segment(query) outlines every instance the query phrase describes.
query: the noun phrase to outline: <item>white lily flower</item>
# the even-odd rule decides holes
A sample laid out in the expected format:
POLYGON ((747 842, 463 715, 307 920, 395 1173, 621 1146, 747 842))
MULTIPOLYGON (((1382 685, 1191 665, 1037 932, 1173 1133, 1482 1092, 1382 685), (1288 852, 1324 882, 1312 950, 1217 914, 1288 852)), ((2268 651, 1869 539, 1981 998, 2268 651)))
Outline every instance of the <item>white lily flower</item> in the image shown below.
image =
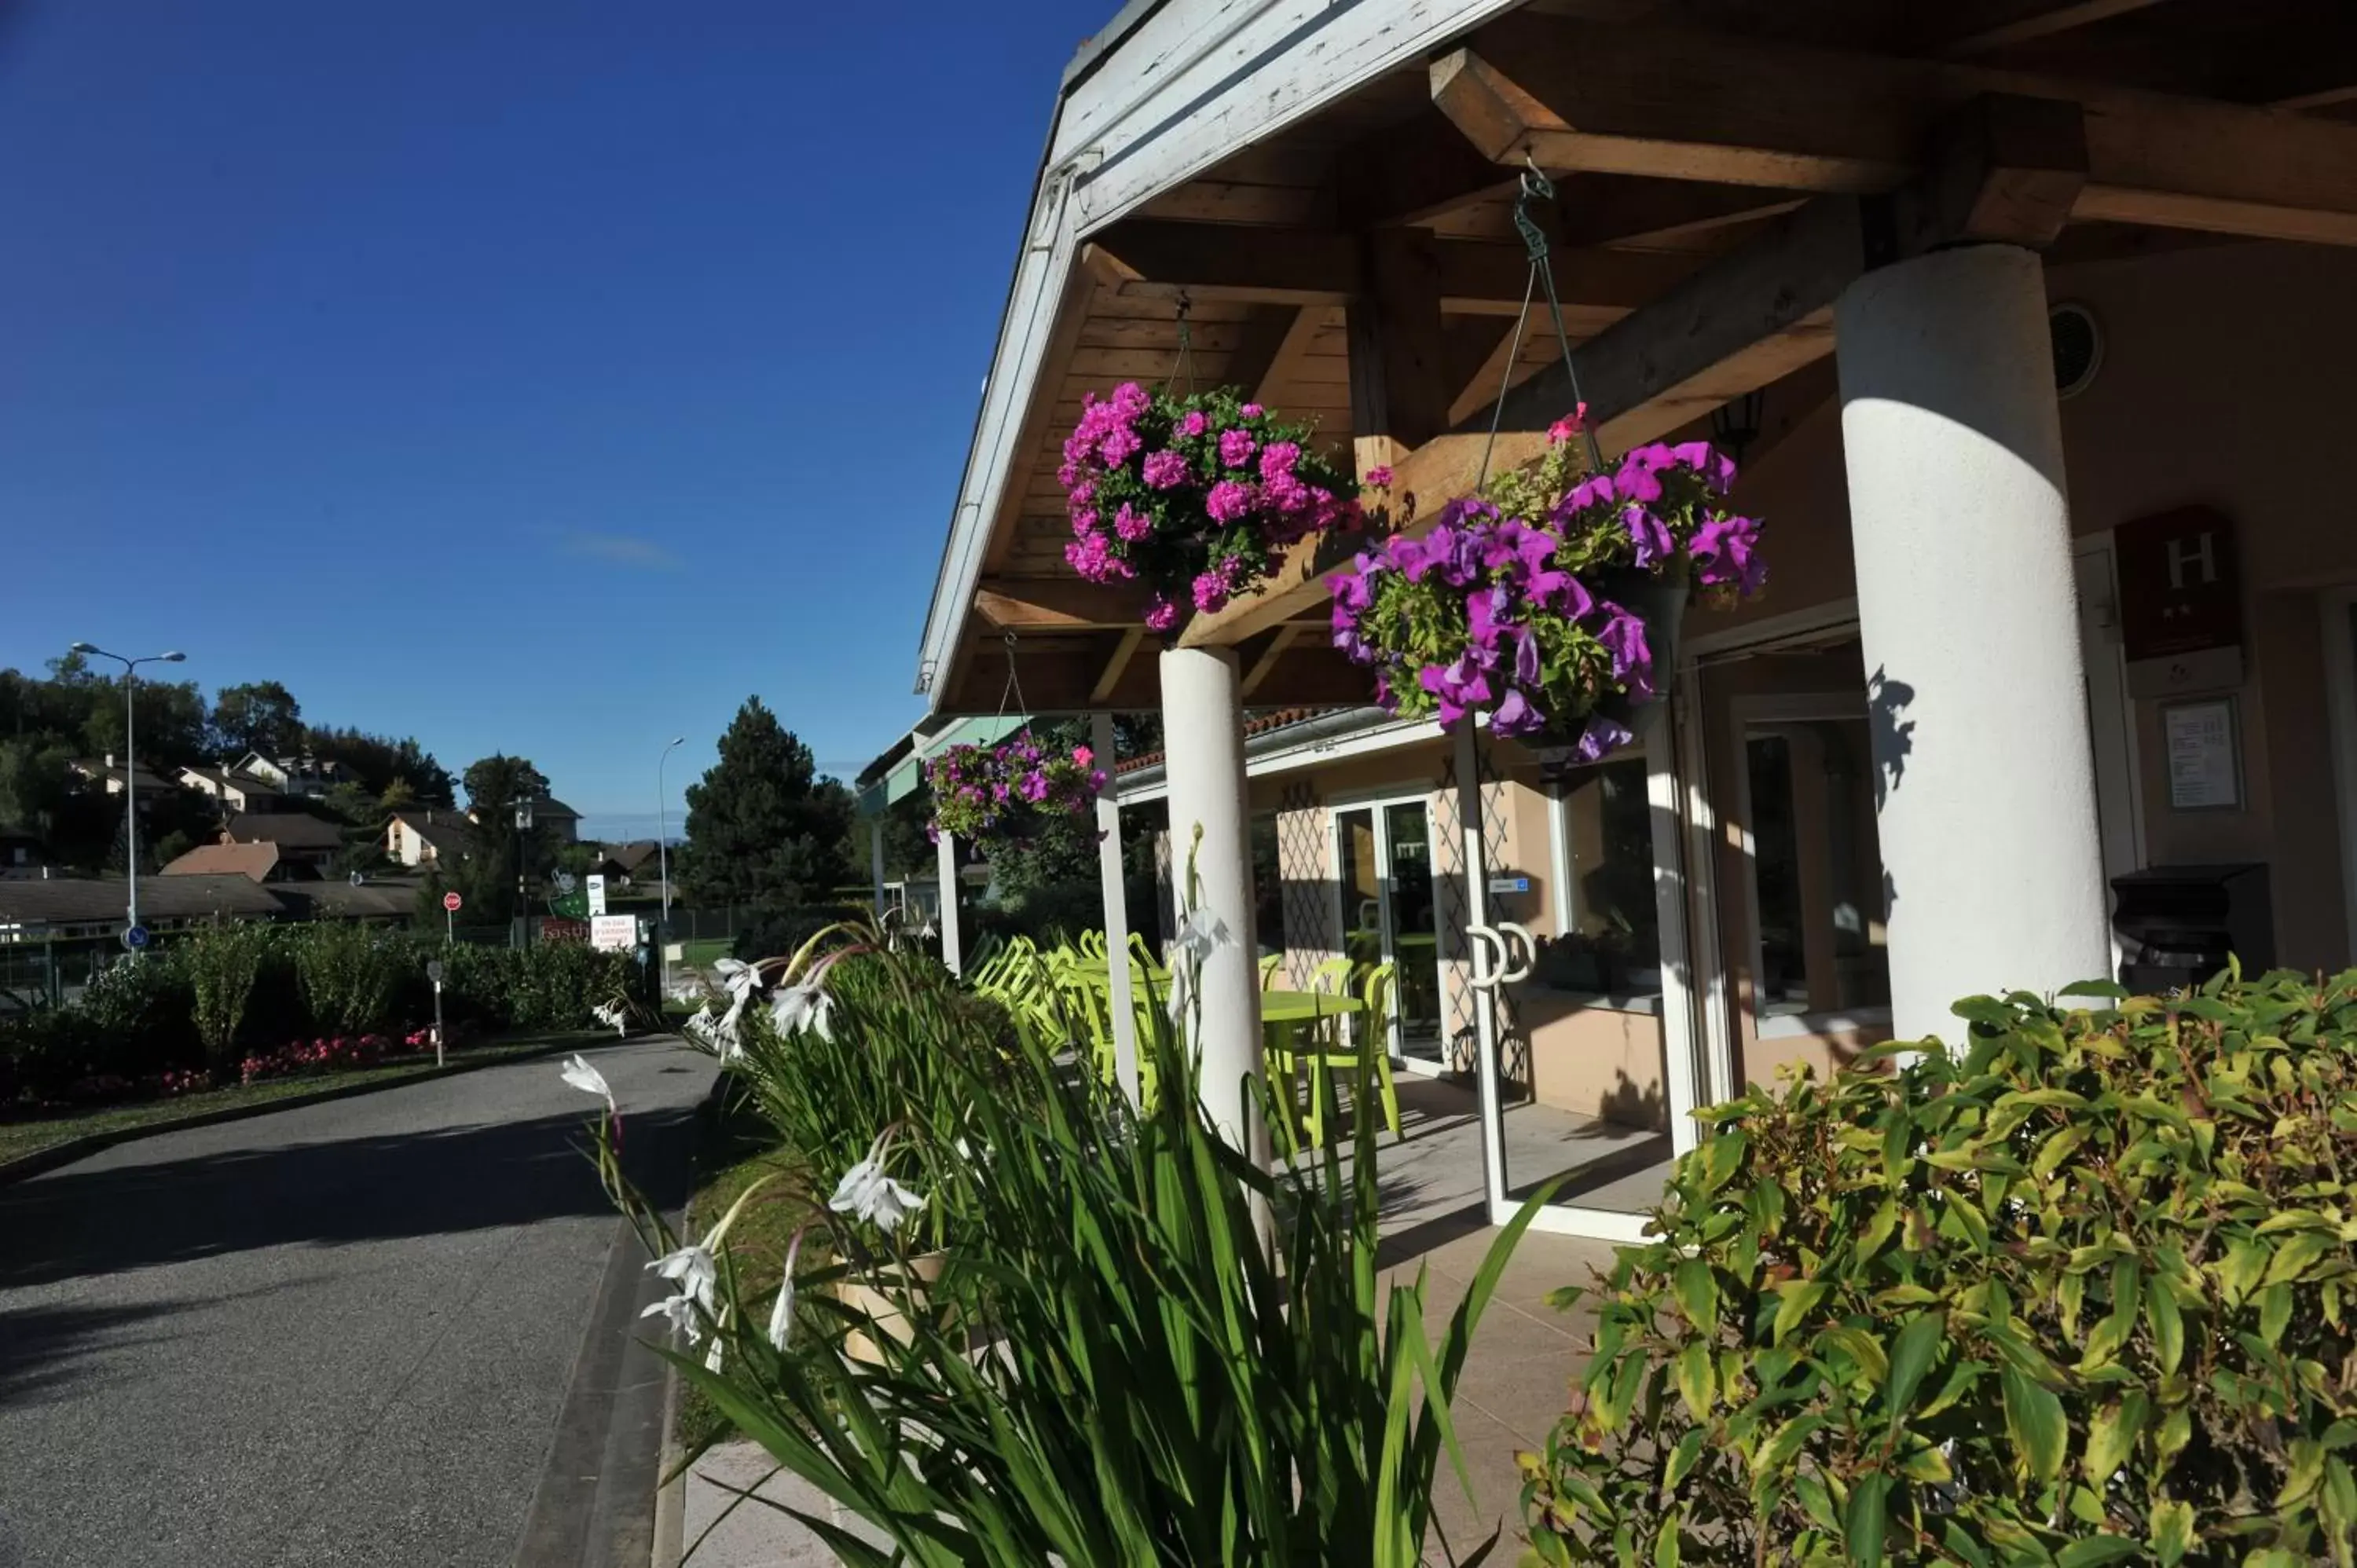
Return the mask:
POLYGON ((583 1057, 576 1053, 568 1058, 562 1066, 561 1074, 564 1082, 580 1090, 603 1097, 610 1113, 617 1109, 613 1094, 602 1074, 583 1057))
POLYGON ((665 1297, 642 1310, 641 1318, 662 1315, 672 1328, 683 1335, 688 1344, 693 1345, 702 1339, 701 1326, 695 1303, 691 1296, 683 1294, 665 1297))
POLYGON ((620 1003, 607 1003, 590 1009, 593 1017, 604 1026, 615 1028, 619 1035, 625 1035, 627 1031, 628 1014, 620 1003))
POLYGON ((795 1270, 802 1232, 798 1230, 791 1237, 784 1262, 783 1279, 768 1324, 768 1338, 774 1348, 781 1351, 787 1348, 791 1330, 796 1287, 795 1270))
POLYGON ((799 985, 784 987, 777 993, 771 1003, 772 1020, 780 1032, 791 1036, 799 1034, 807 1028, 814 1028, 822 1039, 831 1042, 834 1038, 831 1026, 832 1000, 814 979, 799 985))
POLYGON ((716 1280, 716 1262, 707 1244, 689 1243, 644 1265, 676 1283, 680 1294, 692 1299, 708 1310, 712 1308, 716 1280))
POLYGON ((877 1138, 867 1155, 847 1172, 828 1203, 833 1212, 848 1213, 888 1232, 895 1230, 901 1220, 926 1202, 925 1197, 887 1175, 882 1167, 890 1135, 888 1131, 877 1138))
POLYGON ((761 982, 758 970, 752 965, 732 958, 722 958, 715 961, 714 969, 736 1003, 740 1004, 761 987, 761 982))
POLYGON ((1232 944, 1233 937, 1222 919, 1208 908, 1199 906, 1189 912, 1178 933, 1177 941, 1185 953, 1199 964, 1206 961, 1218 949, 1232 944))

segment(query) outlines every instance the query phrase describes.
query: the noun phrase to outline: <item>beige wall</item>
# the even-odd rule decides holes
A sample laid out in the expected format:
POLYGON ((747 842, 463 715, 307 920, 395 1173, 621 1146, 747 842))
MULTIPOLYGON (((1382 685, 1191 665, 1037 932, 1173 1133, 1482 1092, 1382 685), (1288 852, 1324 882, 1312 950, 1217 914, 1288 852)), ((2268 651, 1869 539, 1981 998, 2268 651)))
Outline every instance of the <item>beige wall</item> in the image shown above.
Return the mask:
MULTIPOLYGON (((2324 247, 2229 242, 2051 270, 2049 296, 2088 305, 2104 331, 2104 362, 2092 385, 2061 407, 2074 528, 2082 536, 2193 503, 2215 507, 2234 522, 2246 596, 2245 679, 2239 692, 2246 804, 2237 812, 2170 811, 2157 703, 2135 703, 2146 858, 2154 865, 2252 859, 2269 863, 2279 962, 2338 968, 2351 958, 2320 642, 2318 590, 2357 582, 2357 515, 2331 475, 2351 435, 2350 367, 2357 364, 2357 255, 2324 247)), ((1769 391, 1764 425, 1773 438, 1742 478, 1736 499, 1768 521, 1771 585, 1763 598, 1732 610, 1695 610, 1687 633, 1705 636, 1853 597, 1839 411, 1824 375, 1803 373, 1769 391)))

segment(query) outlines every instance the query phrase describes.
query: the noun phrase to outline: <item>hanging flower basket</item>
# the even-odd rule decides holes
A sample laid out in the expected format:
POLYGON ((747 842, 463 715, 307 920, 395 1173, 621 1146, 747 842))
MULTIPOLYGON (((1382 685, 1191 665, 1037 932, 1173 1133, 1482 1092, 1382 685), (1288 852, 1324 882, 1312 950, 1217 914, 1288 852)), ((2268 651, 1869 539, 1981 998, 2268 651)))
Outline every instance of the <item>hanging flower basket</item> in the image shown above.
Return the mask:
POLYGON ((928 832, 936 838, 944 832, 986 849, 991 843, 1028 841, 1054 821, 1089 812, 1106 782, 1106 773, 1094 767, 1092 749, 1083 745, 1066 751, 1042 746, 1025 731, 1020 731, 993 745, 957 745, 946 748, 926 762, 926 776, 934 798, 934 816, 928 832))
POLYGON ((1677 627, 1692 590, 1723 601, 1756 594, 1765 582, 1757 522, 1719 506, 1735 476, 1733 462, 1705 443, 1648 445, 1630 452, 1611 473, 1582 474, 1577 416, 1554 426, 1546 454, 1535 469, 1498 477, 1477 497, 1451 501, 1422 538, 1395 536, 1360 556, 1335 585, 1332 640, 1351 660, 1376 669, 1376 701, 1389 712, 1452 723, 1469 713, 1488 713, 1494 735, 1520 737, 1555 762, 1593 762, 1631 737, 1633 719, 1674 667, 1677 627))
POLYGON ((1074 540, 1066 548, 1067 563, 1086 580, 1102 583, 1136 579, 1152 593, 1146 625, 1165 636, 1176 630, 1187 609, 1208 614, 1267 579, 1282 547, 1316 531, 1360 524, 1356 480, 1309 449, 1310 427, 1286 424, 1230 388, 1177 397, 1127 382, 1102 402, 1091 394, 1065 446, 1059 478, 1066 491, 1074 540))

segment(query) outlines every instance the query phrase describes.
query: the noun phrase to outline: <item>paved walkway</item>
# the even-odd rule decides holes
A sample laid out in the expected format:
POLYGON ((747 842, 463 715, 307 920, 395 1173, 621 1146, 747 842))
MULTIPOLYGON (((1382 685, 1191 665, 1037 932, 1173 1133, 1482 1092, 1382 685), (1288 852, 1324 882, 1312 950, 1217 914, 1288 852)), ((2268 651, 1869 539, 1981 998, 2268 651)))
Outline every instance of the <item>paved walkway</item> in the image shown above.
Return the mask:
MULTIPOLYGON (((549 1456, 618 1225, 581 1147, 593 1101, 559 1081, 556 1058, 541 1058, 277 1114, 132 1143, 0 1192, 0 1568, 322 1568, 333 1564, 491 1568, 512 1560, 549 1456)), ((631 1176, 668 1208, 683 1199, 691 1113, 711 1080, 709 1060, 667 1039, 592 1051, 622 1104, 631 1176)))

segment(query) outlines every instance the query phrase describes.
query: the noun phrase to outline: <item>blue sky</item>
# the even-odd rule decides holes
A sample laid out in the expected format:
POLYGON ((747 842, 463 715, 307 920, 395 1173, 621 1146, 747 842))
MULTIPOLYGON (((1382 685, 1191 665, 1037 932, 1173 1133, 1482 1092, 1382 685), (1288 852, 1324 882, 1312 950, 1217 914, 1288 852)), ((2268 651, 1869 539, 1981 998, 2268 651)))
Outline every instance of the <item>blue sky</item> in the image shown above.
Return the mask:
POLYGON ((494 749, 530 756, 607 836, 651 831, 657 753, 683 733, 667 772, 674 811, 739 702, 759 693, 827 764, 849 772, 913 721, 915 645, 1061 66, 1116 0, 836 6, 748 0, 663 6, 604 0, 436 0, 400 6, 317 0, 52 0, 0 7, 0 664, 35 671, 77 638, 131 652, 182 648, 205 687, 277 677, 313 719, 418 737, 454 770, 494 749))

